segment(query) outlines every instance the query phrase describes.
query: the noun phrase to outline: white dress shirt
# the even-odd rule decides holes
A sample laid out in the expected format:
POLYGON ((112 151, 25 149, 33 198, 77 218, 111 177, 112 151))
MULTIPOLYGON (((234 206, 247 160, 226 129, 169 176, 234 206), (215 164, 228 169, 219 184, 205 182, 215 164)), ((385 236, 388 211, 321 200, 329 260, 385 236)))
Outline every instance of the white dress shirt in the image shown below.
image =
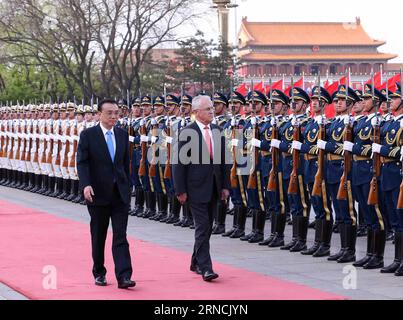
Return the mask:
POLYGON ((100 126, 102 130, 105 140, 106 144, 107 142, 107 134, 105 134, 109 131, 113 132, 112 133, 112 138, 114 150, 114 154, 116 155, 116 140, 114 130, 114 128, 113 128, 110 130, 106 129, 102 124, 101 122, 100 125, 100 126))

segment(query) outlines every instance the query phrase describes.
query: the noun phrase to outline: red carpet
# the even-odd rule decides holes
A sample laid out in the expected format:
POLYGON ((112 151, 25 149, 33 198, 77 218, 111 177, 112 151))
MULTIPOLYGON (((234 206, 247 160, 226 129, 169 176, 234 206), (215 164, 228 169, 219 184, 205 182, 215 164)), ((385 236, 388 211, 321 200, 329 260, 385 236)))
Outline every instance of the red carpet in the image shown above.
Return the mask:
POLYGON ((0 200, 0 281, 31 299, 100 299, 177 300, 198 299, 205 300, 226 299, 243 300, 256 299, 260 300, 281 299, 344 299, 344 297, 328 293, 305 286, 281 280, 225 265, 214 263, 215 269, 221 277, 212 283, 203 282, 200 276, 188 271, 190 254, 136 239, 129 238, 134 270, 133 279, 137 281, 137 286, 130 290, 117 289, 111 253, 111 236, 107 237, 106 260, 108 287, 95 287, 91 272, 92 263, 91 259, 89 226, 84 224, 6 202, 0 200), (44 266, 56 266, 57 274, 57 289, 44 289, 42 284, 47 275, 43 272, 44 266), (244 290, 248 287, 254 290, 244 290))

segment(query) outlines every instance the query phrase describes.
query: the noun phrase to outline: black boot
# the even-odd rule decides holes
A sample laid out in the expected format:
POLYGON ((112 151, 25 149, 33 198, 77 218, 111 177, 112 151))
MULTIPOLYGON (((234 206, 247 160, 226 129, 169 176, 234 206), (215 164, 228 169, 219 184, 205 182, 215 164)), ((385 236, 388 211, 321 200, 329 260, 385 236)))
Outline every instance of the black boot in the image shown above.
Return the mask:
POLYGON ((18 183, 18 172, 15 170, 13 170, 12 173, 12 181, 10 185, 9 186, 9 187, 14 188, 15 188, 15 187, 18 183))
POLYGON ((50 196, 53 192, 54 194, 55 186, 55 179, 57 178, 53 177, 49 177, 48 180, 48 186, 47 191, 43 194, 46 196, 50 196))
POLYGON ((9 187, 12 182, 13 171, 11 170, 7 170, 7 178, 4 184, 3 185, 3 186, 8 187, 9 187))
POLYGON ((257 217, 259 210, 255 209, 253 209, 251 210, 252 214, 252 231, 250 233, 240 237, 240 240, 243 241, 247 241, 252 237, 253 237, 256 231, 256 225, 257 217))
POLYGON ((345 240, 345 246, 344 244, 345 249, 342 256, 336 261, 339 263, 350 263, 355 261, 356 259, 356 254, 355 256, 356 248, 355 250, 356 245, 357 231, 357 227, 349 224, 344 224, 340 227, 343 228, 343 232, 345 240))
POLYGON ((248 208, 244 207, 245 206, 240 206, 239 209, 237 224, 237 228, 235 230, 229 237, 232 238, 239 238, 245 235, 245 226, 248 212, 248 208))
POLYGON ((298 221, 297 217, 293 217, 292 220, 292 238, 291 242, 288 243, 280 248, 282 250, 289 250, 297 243, 298 239, 298 221))
POLYGON ((306 245, 307 234, 308 230, 309 218, 304 216, 300 216, 298 217, 297 218, 297 223, 298 225, 297 230, 298 240, 296 244, 291 248, 290 247, 290 252, 301 252, 302 250, 306 250, 307 246, 306 245))
POLYGON ((373 254, 372 250, 373 250, 374 245, 373 243, 373 239, 374 231, 370 228, 368 228, 367 231, 367 249, 366 256, 353 264, 353 266, 358 267, 363 267, 371 258, 373 254))
POLYGON ((167 216, 168 204, 168 200, 167 195, 166 195, 162 193, 157 195, 158 213, 153 217, 149 218, 152 220, 159 221, 163 218, 167 216))
POLYGON ((71 196, 72 192, 72 181, 71 179, 67 179, 66 182, 66 193, 62 199, 65 200, 66 200, 71 196))
POLYGON ((183 227, 181 226, 186 226, 188 219, 188 212, 189 214, 188 206, 184 205, 182 205, 182 218, 181 216, 180 220, 173 224, 174 226, 183 227))
POLYGON ((44 175, 43 178, 43 185, 42 189, 38 191, 38 193, 43 195, 48 191, 49 177, 48 175, 44 175))
POLYGON ((395 273, 395 272, 399 267, 402 262, 402 258, 400 255, 401 251, 402 253, 402 247, 401 249, 403 237, 403 233, 395 233, 395 251, 394 260, 391 265, 385 267, 380 270, 381 273, 395 273))
POLYGON ((224 237, 228 237, 231 236, 232 233, 237 229, 237 225, 241 206, 238 205, 233 208, 234 209, 233 218, 233 225, 231 229, 221 235, 224 237))
MULTIPOLYGON (((173 224, 179 221, 181 208, 182 206, 176 196, 173 196, 171 200, 172 202, 170 210, 170 214, 167 220, 166 221, 167 224, 173 224)), ((187 205, 189 204, 184 204, 187 205)))
POLYGON ((275 212, 273 210, 271 213, 271 219, 270 217, 271 223, 271 231, 270 236, 266 239, 260 242, 259 241, 259 245, 265 246, 263 245, 268 245, 271 243, 275 236, 276 224, 276 216, 277 216, 275 212))
POLYGON ((330 255, 330 251, 331 239, 333 233, 332 231, 333 225, 333 221, 322 220, 322 229, 321 234, 320 245, 318 249, 312 256, 315 257, 323 257, 328 256, 330 255))
POLYGON ((143 216, 142 214, 142 218, 147 218, 147 219, 152 216, 155 215, 156 211, 156 193, 151 191, 148 191, 146 194, 146 198, 148 198, 148 211, 146 210, 144 214, 143 216))
POLYGON ((254 235, 248 239, 248 242, 251 243, 257 243, 263 240, 264 238, 264 228, 266 220, 266 212, 261 210, 258 210, 256 218, 255 231, 254 235))
POLYGON ((39 189, 40 184, 40 180, 42 176, 40 175, 35 174, 34 179, 34 188, 32 189, 31 190, 32 193, 36 193, 39 189))
POLYGON ((14 188, 19 189, 20 189, 20 188, 22 184, 22 172, 20 171, 16 171, 16 185, 15 183, 14 188))
POLYGON ((374 269, 383 268, 384 266, 384 253, 386 241, 386 234, 385 230, 374 230, 373 233, 373 251, 372 249, 373 254, 371 258, 363 267, 365 269, 374 269))
POLYGON ((71 185, 70 192, 69 196, 65 198, 65 200, 70 201, 71 201, 77 196, 76 189, 78 189, 78 181, 76 180, 69 180, 71 181, 71 185))
POLYGON ((61 199, 65 196, 66 192, 67 184, 67 180, 62 178, 60 178, 61 182, 61 193, 55 198, 60 199, 61 199))
POLYGON ((317 219, 316 218, 314 227, 315 229, 314 243, 311 247, 306 250, 301 251, 301 254, 306 255, 312 255, 319 249, 320 245, 320 241, 322 237, 323 227, 323 219, 317 219))
POLYGON ((219 201, 217 207, 217 214, 214 227, 213 226, 212 234, 223 234, 225 231, 225 223, 227 212, 227 205, 226 201, 219 201))
POLYGON ((276 214, 275 223, 275 235, 273 239, 268 246, 272 248, 276 247, 280 247, 284 246, 284 232, 287 221, 287 215, 285 214, 276 214))
POLYGON ((394 275, 397 276, 403 276, 403 234, 401 233, 399 233, 400 240, 400 244, 399 257, 400 261, 401 261, 399 266, 395 272, 394 275))
MULTIPOLYGON (((344 247, 345 243, 345 239, 344 234, 341 230, 343 230, 345 229, 341 226, 344 224, 338 223, 338 232, 340 235, 340 240, 341 246, 339 252, 335 254, 331 255, 326 259, 329 261, 336 261, 343 255, 346 248, 344 247)), ((334 231, 334 225, 333 227, 333 233, 334 231)))
MULTIPOLYGON (((187 205, 187 209, 188 211, 187 216, 187 220, 189 223, 189 228, 191 229, 195 229, 195 227, 193 215, 191 210, 188 204, 187 205)), ((184 227, 183 225, 182 227, 184 227)), ((179 219, 179 216, 178 217, 179 219)))

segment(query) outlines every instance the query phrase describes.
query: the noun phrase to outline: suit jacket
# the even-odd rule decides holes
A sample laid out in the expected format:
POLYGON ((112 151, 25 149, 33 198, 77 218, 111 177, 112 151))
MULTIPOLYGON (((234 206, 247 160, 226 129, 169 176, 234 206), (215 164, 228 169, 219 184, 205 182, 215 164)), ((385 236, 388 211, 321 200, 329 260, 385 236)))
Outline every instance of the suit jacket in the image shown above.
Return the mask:
POLYGON ((111 159, 103 132, 99 124, 98 125, 85 130, 81 133, 77 151, 77 168, 81 189, 91 185, 95 194, 93 198, 93 202, 87 204, 93 206, 106 205, 110 204, 113 194, 114 182, 117 186, 122 200, 126 205, 130 201, 129 144, 128 134, 125 130, 115 127, 114 132, 116 143, 115 160, 111 159))
POLYGON ((193 123, 182 129, 179 138, 179 142, 174 148, 174 158, 172 168, 175 193, 177 195, 187 193, 189 201, 201 203, 206 203, 211 201, 214 191, 220 199, 222 189, 230 189, 229 175, 231 164, 225 164, 225 138, 222 134, 222 130, 218 125, 211 124, 211 129, 213 134, 214 148, 214 159, 212 162, 202 133, 196 122, 193 123), (212 188, 215 184, 216 189, 212 188), (181 158, 185 155, 185 159, 181 158))

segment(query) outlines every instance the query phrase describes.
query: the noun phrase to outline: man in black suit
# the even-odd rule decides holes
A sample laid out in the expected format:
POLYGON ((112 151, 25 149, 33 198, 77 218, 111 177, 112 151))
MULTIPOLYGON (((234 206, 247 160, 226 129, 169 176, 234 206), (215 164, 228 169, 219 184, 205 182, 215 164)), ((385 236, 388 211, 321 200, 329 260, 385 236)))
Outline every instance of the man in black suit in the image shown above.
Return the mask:
POLYGON ((191 261, 190 270, 202 275, 203 280, 210 281, 217 278, 218 274, 213 271, 210 253, 210 246, 209 242, 212 231, 214 212, 217 207, 217 200, 227 200, 229 193, 229 165, 225 164, 225 142, 220 127, 211 123, 214 117, 214 111, 211 99, 207 96, 196 96, 192 102, 192 109, 196 115, 196 121, 181 130, 178 143, 174 153, 173 166, 173 174, 174 188, 179 201, 183 204, 188 200, 195 224, 195 240, 194 249, 191 261))
POLYGON ((112 250, 115 267, 115 273, 119 288, 135 287, 135 282, 131 280, 132 270, 129 246, 126 236, 130 198, 129 150, 129 140, 127 131, 115 127, 119 114, 118 104, 113 100, 104 100, 99 104, 100 123, 96 126, 89 128, 81 133, 77 151, 77 167, 81 189, 83 190, 91 220, 90 226, 92 243, 93 271, 96 285, 106 286, 106 269, 104 265, 104 253, 105 243, 110 218, 112 221, 113 237, 112 250))

